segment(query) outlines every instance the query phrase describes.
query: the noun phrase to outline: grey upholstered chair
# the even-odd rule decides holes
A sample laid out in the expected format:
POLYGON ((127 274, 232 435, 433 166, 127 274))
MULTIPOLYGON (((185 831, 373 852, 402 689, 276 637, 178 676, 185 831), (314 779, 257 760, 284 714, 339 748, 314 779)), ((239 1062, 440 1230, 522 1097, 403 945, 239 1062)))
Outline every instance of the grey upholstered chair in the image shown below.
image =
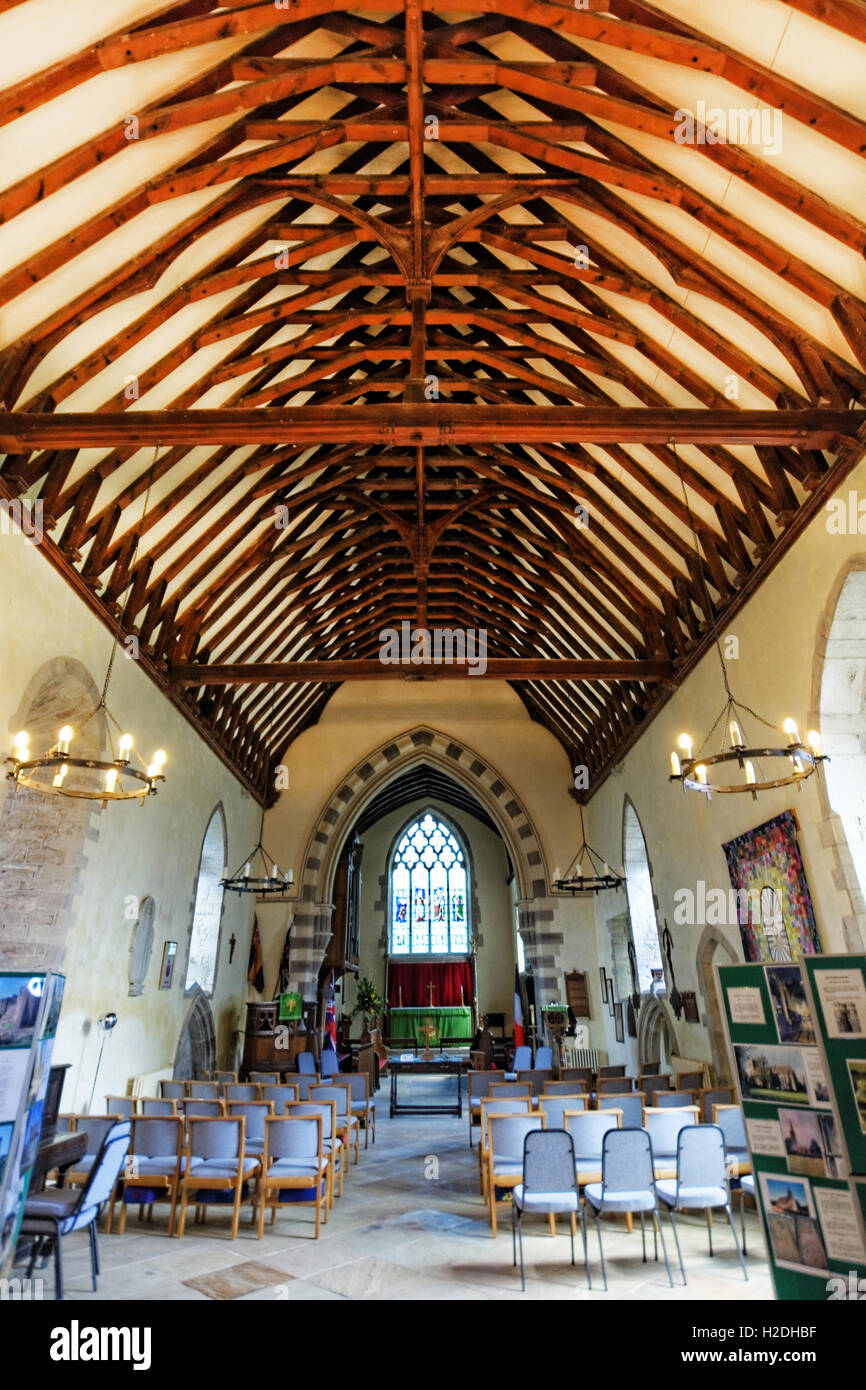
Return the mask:
POLYGON ((191 1099, 218 1099, 220 1095, 220 1085, 217 1081, 197 1080, 187 1082, 186 1096, 191 1099))
POLYGON ((304 1117, 271 1116, 267 1119, 263 1167, 257 1196, 258 1214, 258 1237, 262 1239, 266 1206, 270 1206, 272 1225, 284 1191, 310 1194, 305 1197, 300 1195, 294 1200, 315 1205, 315 1239, 319 1237, 321 1209, 324 1203, 324 1220, 328 1220, 327 1196, 329 1159, 323 1150, 321 1115, 309 1115, 304 1117))
POLYGON ((644 1127, 651 1137, 656 1176, 661 1178, 674 1177, 676 1173, 679 1134, 682 1129, 697 1123, 698 1113, 697 1106, 672 1108, 644 1108, 644 1127))
POLYGON ((653 1152, 649 1134, 643 1129, 608 1130, 603 1142, 601 1183, 588 1183, 584 1188, 584 1196, 594 1212, 605 1292, 608 1286, 601 1231, 600 1215, 607 1212, 640 1213, 644 1263, 646 1262, 645 1215, 650 1212, 653 1222, 655 1256, 657 1260, 656 1234, 660 1238, 669 1282, 673 1286, 663 1233, 660 1225, 654 1179, 653 1152))
POLYGON ((243 1115, 245 1121, 244 1148, 245 1154, 261 1159, 264 1151, 266 1118, 273 1113, 273 1105, 271 1101, 255 1100, 250 1101, 240 1100, 227 1101, 226 1114, 234 1117, 243 1115))
POLYGON ((310 1099, 314 1102, 331 1101, 335 1102, 336 1132, 342 1139, 347 1152, 354 1148, 355 1163, 359 1163, 360 1145, 359 1141, 360 1131, 360 1124, 357 1116, 353 1114, 350 1105, 350 1092, 348 1087, 340 1084, 328 1085, 323 1083, 310 1088, 310 1099))
MULTIPOLYGON (((280 1073, 276 1071, 256 1070, 249 1070, 248 1077, 249 1082, 260 1085, 271 1084, 278 1084, 281 1079, 280 1073)), ((232 1078, 235 1082, 238 1078, 232 1078)))
POLYGON ((255 1082, 245 1083, 224 1083, 222 1090, 223 1097, 226 1102, 235 1101, 255 1101, 261 1099, 261 1089, 259 1084, 255 1082))
POLYGON ((575 1095, 557 1095, 543 1094, 538 1099, 538 1110, 546 1115, 546 1125, 548 1129, 565 1129, 564 1116, 566 1111, 576 1112, 587 1109, 587 1097, 575 1095))
POLYGON ((322 1123, 322 1141, 323 1153, 329 1160, 328 1204, 332 1208, 335 1194, 342 1197, 344 1177, 347 1166, 346 1149, 342 1140, 337 1133, 336 1104, 333 1100, 323 1100, 318 1102, 310 1101, 302 1101, 292 1105, 289 1109, 289 1116, 302 1118, 319 1115, 322 1123))
POLYGON ((172 1098, 180 1101, 186 1096, 186 1088, 187 1082, 183 1080, 167 1079, 163 1079, 159 1081, 160 1096, 163 1098, 172 1098))
POLYGON ((376 1117, 375 1102, 369 1094, 369 1074, 365 1072, 355 1072, 346 1074, 344 1079, 349 1082, 350 1096, 350 1109, 359 1121, 363 1123, 365 1135, 365 1150, 371 1140, 375 1144, 375 1123, 376 1117))
POLYGON ((66 1188, 51 1188, 27 1198, 20 1234, 35 1237, 27 1273, 29 1279, 46 1240, 53 1240, 55 1271, 55 1299, 63 1300, 62 1237, 75 1231, 87 1229, 89 1233, 93 1292, 97 1290, 99 1267, 96 1224, 101 1207, 113 1197, 129 1147, 132 1123, 128 1120, 111 1121, 101 1141, 82 1189, 66 1188))
POLYGON ((752 1163, 746 1135, 742 1109, 736 1105, 716 1105, 713 1109, 713 1122, 721 1128, 724 1138, 729 1175, 736 1177, 752 1172, 752 1163))
POLYGON ((588 1260, 585 1221, 575 1174, 575 1155, 571 1136, 564 1129, 547 1129, 526 1133, 524 1140, 523 1181, 512 1190, 512 1217, 513 1263, 516 1263, 515 1228, 519 1240, 521 1288, 525 1290, 522 1220, 524 1212, 548 1215, 554 1222, 556 1214, 566 1214, 570 1217, 571 1264, 575 1265, 574 1242, 577 1221, 580 1220, 583 1243, 585 1268, 590 1289, 591 1281, 588 1260))
POLYGON ((576 1174, 579 1187, 598 1178, 601 1174, 604 1139, 609 1131, 621 1126, 621 1111, 617 1109, 571 1112, 566 1108, 563 1115, 564 1126, 572 1136, 576 1158, 576 1174))
POLYGON ((746 1281, 748 1276, 737 1239, 731 1209, 730 1191, 727 1173, 725 1140, 721 1129, 715 1125, 695 1125, 681 1129, 678 1139, 677 1170, 676 1179, 659 1179, 655 1184, 657 1195, 669 1210, 684 1286, 687 1282, 674 1215, 675 1209, 707 1210, 709 1254, 713 1256, 711 1211, 723 1207, 729 1223, 737 1255, 746 1281))
POLYGON ((278 1115, 285 1114, 287 1106, 300 1098, 298 1086, 292 1083, 279 1083, 275 1084, 261 1084, 262 1099, 271 1102, 273 1106, 273 1114, 278 1115))

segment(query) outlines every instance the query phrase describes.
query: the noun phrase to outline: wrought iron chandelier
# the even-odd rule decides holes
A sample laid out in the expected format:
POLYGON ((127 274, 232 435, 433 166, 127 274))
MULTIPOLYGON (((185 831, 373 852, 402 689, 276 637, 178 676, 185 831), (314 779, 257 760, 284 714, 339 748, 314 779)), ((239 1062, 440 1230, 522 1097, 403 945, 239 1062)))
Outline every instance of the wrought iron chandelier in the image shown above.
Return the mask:
POLYGON ((221 885, 226 891, 256 895, 256 899, 278 902, 295 900, 291 891, 294 883, 294 874, 292 868, 282 873, 273 857, 265 851, 260 838, 256 845, 233 874, 221 880, 221 885))
MULTIPOLYGON (((121 726, 110 712, 106 702, 115 657, 121 634, 121 621, 119 617, 101 695, 97 704, 78 726, 77 735, 97 716, 103 715, 111 757, 106 759, 78 756, 69 751, 77 730, 65 724, 59 731, 56 744, 41 756, 32 756, 29 733, 22 730, 13 739, 13 754, 5 760, 10 766, 7 776, 20 786, 43 793, 100 802, 104 808, 110 802, 138 800, 142 805, 145 798, 156 793, 158 783, 163 781, 167 754, 161 749, 156 750, 147 766, 133 754, 134 738, 129 732, 121 732, 121 726), (115 752, 114 732, 120 735, 115 752)), ((150 489, 149 480, 139 530, 139 535, 146 517, 150 489)), ((137 536, 129 567, 131 575, 138 546, 137 536)))
POLYGON ((671 751, 669 781, 681 783, 683 789, 700 793, 710 800, 713 794, 751 794, 756 801, 760 792, 799 783, 810 777, 825 759, 818 730, 810 730, 803 741, 794 718, 786 718, 781 729, 736 699, 731 690, 705 574, 694 520, 685 486, 675 441, 671 440, 685 506, 691 528, 707 613, 722 673, 726 701, 695 753, 692 737, 685 731, 678 737, 678 749, 671 751), (749 716, 775 733, 785 735, 788 743, 755 743, 745 737, 745 716, 749 716), (720 724, 723 729, 718 752, 704 752, 720 724), (764 767, 772 759, 773 766, 764 767))
POLYGON ((592 894, 611 889, 617 889, 625 885, 625 871, 623 867, 619 873, 612 871, 609 865, 587 842, 584 828, 583 805, 580 810, 582 842, 564 878, 555 878, 553 886, 556 891, 574 896, 592 894))

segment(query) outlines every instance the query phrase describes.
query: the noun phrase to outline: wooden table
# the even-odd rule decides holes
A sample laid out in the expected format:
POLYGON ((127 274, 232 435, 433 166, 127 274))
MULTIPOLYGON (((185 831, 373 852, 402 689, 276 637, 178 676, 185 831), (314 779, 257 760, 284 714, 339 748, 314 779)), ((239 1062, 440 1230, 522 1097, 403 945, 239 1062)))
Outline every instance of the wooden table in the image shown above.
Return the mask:
POLYGON ((450 1114, 462 1118, 462 1075, 468 1068, 468 1060, 460 1059, 434 1058, 430 1061, 415 1059, 409 1061, 392 1058, 389 1063, 391 1079, 390 1113, 392 1117, 398 1114, 450 1114), (446 1076, 457 1075, 457 1094, 456 1101, 444 1104, 418 1102, 400 1103, 398 1097, 398 1080, 401 1075, 446 1076))
POLYGON ((67 1169, 81 1159, 86 1151, 87 1140, 86 1129, 75 1132, 58 1135, 52 1140, 40 1145, 34 1164, 29 1190, 30 1194, 43 1190, 46 1174, 57 1169, 59 1176, 59 1186, 63 1187, 67 1169))

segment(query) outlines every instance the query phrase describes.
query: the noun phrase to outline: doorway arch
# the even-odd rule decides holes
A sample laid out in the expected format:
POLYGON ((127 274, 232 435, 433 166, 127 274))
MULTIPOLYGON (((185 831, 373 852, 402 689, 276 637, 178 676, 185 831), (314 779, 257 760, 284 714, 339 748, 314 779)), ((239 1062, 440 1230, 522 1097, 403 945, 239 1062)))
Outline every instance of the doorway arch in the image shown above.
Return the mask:
POLYGON ((638 1037, 637 1041, 639 1065, 641 1072, 645 1063, 670 1063, 671 1057, 677 1053, 678 1047, 673 1017, 666 1005, 656 995, 642 996, 638 1019, 638 1037))
POLYGON ((208 1074, 214 1069, 216 1052, 214 1019, 210 1004, 204 993, 196 986, 180 1035, 174 1063, 173 1076, 179 1079, 189 1079, 208 1074))
POLYGON ((728 939, 714 927, 706 926, 698 943, 696 955, 696 971, 702 994, 704 1007, 704 1021, 710 1041, 711 1057, 717 1084, 726 1086, 730 1081, 730 1067, 714 968, 717 954, 723 962, 741 963, 741 957, 728 939))

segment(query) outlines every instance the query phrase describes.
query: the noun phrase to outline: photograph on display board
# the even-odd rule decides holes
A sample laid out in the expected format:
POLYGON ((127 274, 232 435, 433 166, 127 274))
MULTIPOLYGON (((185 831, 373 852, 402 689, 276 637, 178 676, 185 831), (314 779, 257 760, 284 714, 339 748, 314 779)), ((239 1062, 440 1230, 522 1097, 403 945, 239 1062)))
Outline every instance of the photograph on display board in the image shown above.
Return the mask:
POLYGON ((811 1177, 825 1177, 841 1180, 845 1175, 845 1166, 834 1118, 831 1114, 780 1108, 778 1115, 789 1171, 811 1177))
POLYGON ((866 991, 861 971, 857 969, 833 970, 815 971, 814 980, 821 1001, 828 1038, 850 1040, 866 1038, 866 991))
POLYGON ((818 1223, 810 1183, 801 1177, 763 1173, 759 1175, 770 1240, 775 1260, 778 1265, 795 1270, 811 1273, 828 1271, 827 1258, 818 1223))
POLYGON ((766 1044, 734 1044, 734 1050, 742 1100, 747 1101, 760 1101, 808 1104, 810 1100, 807 1082, 807 1069, 801 1050, 795 1047, 766 1044))
POLYGON ((27 978, 22 976, 0 976, 0 1047, 27 1047, 31 1045, 40 1007, 42 977, 27 978))
POLYGON ((810 893, 799 849, 796 820, 791 812, 787 812, 723 844, 732 886, 736 892, 738 921, 745 959, 750 962, 796 961, 804 955, 819 954, 821 949, 810 893))
POLYGON ((52 1038, 56 1035, 63 999, 65 984, 65 977, 61 975, 49 976, 49 984, 51 992, 42 1034, 42 1038, 52 1038))
POLYGON ((815 1045, 817 1041, 814 1025, 806 995, 804 982, 798 965, 767 966, 766 973, 780 1043, 787 1044, 815 1045))
POLYGON ((861 1132, 866 1135, 866 1060, 859 1060, 849 1059, 846 1063, 854 1095, 861 1132))
POLYGON ((2 1182, 11 1145, 14 1129, 14 1122, 9 1121, 4 1123, 0 1124, 0 1184, 2 1182))

